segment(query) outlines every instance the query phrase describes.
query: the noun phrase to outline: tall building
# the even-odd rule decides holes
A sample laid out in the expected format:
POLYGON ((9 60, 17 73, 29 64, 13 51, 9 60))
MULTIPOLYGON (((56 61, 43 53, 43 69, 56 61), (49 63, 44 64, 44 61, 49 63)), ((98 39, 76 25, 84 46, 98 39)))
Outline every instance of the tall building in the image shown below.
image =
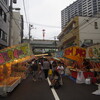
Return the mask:
POLYGON ((100 12, 100 0, 78 0, 74 2, 70 5, 61 11, 61 24, 63 26, 61 26, 63 30, 64 28, 69 21, 76 16, 89 16, 87 17, 93 16, 98 13, 100 12))
POLYGON ((0 0, 0 49, 2 49, 8 46, 8 42, 9 32, 9 0, 0 0))

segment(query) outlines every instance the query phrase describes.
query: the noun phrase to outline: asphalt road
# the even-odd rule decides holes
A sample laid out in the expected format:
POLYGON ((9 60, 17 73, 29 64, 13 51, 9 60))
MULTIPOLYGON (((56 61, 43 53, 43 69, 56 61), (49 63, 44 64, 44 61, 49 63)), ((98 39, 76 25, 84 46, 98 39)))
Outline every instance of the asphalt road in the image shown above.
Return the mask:
POLYGON ((93 91, 97 90, 97 86, 92 84, 91 85, 81 84, 77 84, 73 81, 66 77, 67 78, 63 78, 64 84, 62 88, 60 88, 57 90, 56 91, 59 96, 60 100, 100 100, 100 94, 99 96, 91 94, 93 93, 91 92, 95 92, 93 91))
MULTIPOLYGON (((34 82, 33 83, 32 78, 31 76, 21 82, 11 93, 9 93, 7 97, 0 97, 0 100, 55 100, 54 97, 53 93, 52 93, 51 89, 48 84, 48 81, 46 80, 38 81, 34 82)), ((92 84, 91 85, 81 84, 77 84, 73 81, 66 77, 63 78, 64 84, 61 88, 57 89, 56 88, 56 92, 59 98, 59 100, 100 100, 100 96, 94 95, 91 93, 96 90, 97 90, 97 86, 92 84)))

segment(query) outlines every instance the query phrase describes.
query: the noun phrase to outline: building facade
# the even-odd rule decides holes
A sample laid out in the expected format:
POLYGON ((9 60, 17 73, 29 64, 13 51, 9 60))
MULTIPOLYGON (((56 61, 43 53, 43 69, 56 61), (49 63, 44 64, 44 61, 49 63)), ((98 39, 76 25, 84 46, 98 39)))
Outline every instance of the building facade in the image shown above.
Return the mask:
POLYGON ((8 42, 9 32, 9 0, 0 0, 0 49, 2 49, 8 46, 8 42))
POLYGON ((63 26, 61 26, 63 30, 64 28, 69 21, 76 16, 88 16, 88 17, 96 15, 98 13, 100 13, 100 0, 78 0, 76 1, 61 11, 61 24, 63 26))
POLYGON ((10 44, 12 46, 18 44, 20 44, 22 42, 23 32, 23 19, 22 14, 21 16, 19 10, 18 12, 14 12, 13 10, 13 15, 12 24, 11 31, 10 44))
POLYGON ((90 45, 98 43, 100 43, 100 18, 96 17, 79 17, 77 16, 73 18, 66 26, 63 30, 58 36, 59 41, 60 41, 59 45, 59 49, 61 49, 61 50, 74 45, 81 46, 84 44, 85 45, 90 45))

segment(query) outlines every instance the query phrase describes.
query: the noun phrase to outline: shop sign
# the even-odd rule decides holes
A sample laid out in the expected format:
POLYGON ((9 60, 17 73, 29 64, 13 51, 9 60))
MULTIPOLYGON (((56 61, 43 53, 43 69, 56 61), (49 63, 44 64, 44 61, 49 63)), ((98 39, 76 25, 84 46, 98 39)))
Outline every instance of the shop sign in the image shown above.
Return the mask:
POLYGON ((87 53, 86 58, 92 58, 90 59, 94 58, 92 59, 96 58, 94 59, 100 59, 100 44, 98 45, 91 46, 87 48, 86 53, 87 53))
POLYGON ((70 47, 65 49, 64 52, 64 57, 74 60, 78 61, 86 57, 86 50, 83 48, 79 48, 81 47, 73 46, 75 47, 70 47))
POLYGON ((29 45, 30 44, 24 43, 16 46, 10 47, 12 48, 8 48, 1 50, 0 51, 0 65, 3 64, 8 63, 6 62, 11 62, 17 59, 18 59, 28 56, 32 55, 32 52, 29 45))
POLYGON ((55 57, 63 57, 63 51, 58 51, 57 53, 56 51, 55 57))

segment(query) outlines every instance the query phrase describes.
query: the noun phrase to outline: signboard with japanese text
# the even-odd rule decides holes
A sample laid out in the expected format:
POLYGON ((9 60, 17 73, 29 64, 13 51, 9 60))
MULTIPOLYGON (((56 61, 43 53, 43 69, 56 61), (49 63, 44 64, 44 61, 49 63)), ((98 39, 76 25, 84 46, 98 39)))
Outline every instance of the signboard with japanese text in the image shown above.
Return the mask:
POLYGON ((32 50, 31 52, 30 45, 28 43, 25 43, 18 45, 11 47, 10 47, 0 50, 0 65, 10 62, 14 61, 14 60, 23 58, 24 57, 32 55, 32 50))
POLYGON ((86 53, 86 58, 95 59, 100 59, 100 44, 92 46, 91 46, 87 48, 86 53))
POLYGON ((64 57, 65 57, 72 60, 79 61, 80 61, 86 57, 86 52, 85 48, 82 48, 75 46, 67 48, 64 50, 64 57))

